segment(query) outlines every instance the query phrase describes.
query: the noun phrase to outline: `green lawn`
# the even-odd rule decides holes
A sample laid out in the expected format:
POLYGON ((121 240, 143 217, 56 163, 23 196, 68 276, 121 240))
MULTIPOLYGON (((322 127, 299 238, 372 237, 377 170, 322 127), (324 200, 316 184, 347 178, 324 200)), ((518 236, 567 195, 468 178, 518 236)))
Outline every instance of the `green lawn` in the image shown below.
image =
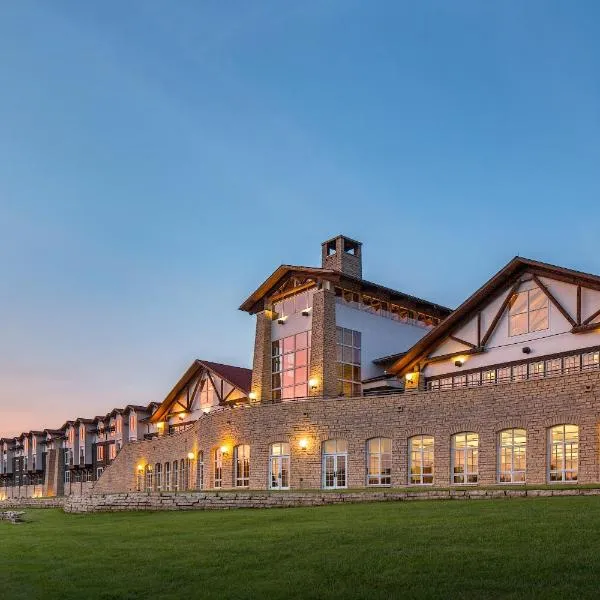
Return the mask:
POLYGON ((568 497, 483 501, 431 501, 360 504, 314 508, 202 512, 66 515, 57 510, 29 510, 26 525, 0 524, 0 599, 40 599, 241 598, 320 598, 597 598, 600 593, 600 497, 568 497))

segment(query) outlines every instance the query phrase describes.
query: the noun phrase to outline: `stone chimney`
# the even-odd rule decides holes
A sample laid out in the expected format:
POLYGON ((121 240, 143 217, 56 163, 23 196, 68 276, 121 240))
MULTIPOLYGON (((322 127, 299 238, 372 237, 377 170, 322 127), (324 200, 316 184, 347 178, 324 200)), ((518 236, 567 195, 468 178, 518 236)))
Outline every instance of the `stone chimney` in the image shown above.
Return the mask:
POLYGON ((328 269, 334 270, 355 278, 362 279, 362 253, 361 249, 362 243, 340 235, 327 241, 322 244, 322 267, 328 269))

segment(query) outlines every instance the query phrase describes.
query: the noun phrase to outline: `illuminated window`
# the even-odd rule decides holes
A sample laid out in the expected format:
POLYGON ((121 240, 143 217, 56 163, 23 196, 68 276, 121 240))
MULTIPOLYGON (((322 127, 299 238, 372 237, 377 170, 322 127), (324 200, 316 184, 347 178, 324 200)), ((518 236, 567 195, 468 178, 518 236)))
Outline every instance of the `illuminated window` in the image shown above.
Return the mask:
POLYGON ((598 369, 600 362, 600 354, 599 350, 594 352, 584 353, 581 358, 582 358, 582 370, 598 369))
POLYGON ((391 470, 392 458, 391 439, 387 438, 374 438, 367 441, 367 485, 374 486, 391 485, 391 470))
POLYGON ((552 482, 571 482, 577 481, 578 475, 578 426, 574 425, 559 425, 550 429, 549 434, 549 480, 552 482))
POLYGON ((323 488, 328 489, 343 488, 347 488, 347 441, 343 440, 328 440, 323 442, 322 451, 322 480, 323 488))
POLYGON ((250 456, 250 445, 237 445, 234 450, 235 478, 235 487, 249 487, 250 456))
POLYGON ((482 385, 490 385, 496 383, 496 371, 494 370, 487 370, 482 372, 482 385))
POLYGON ((270 489, 289 489, 290 485, 290 447, 289 443, 284 442, 272 443, 270 449, 269 480, 269 485, 270 489))
POLYGON ((197 479, 196 484, 196 488, 201 490, 204 489, 204 462, 203 451, 199 451, 197 457, 197 470, 196 477, 197 479))
POLYGON ((452 483, 457 484, 469 484, 478 482, 478 446, 479 438, 477 433, 465 432, 452 436, 452 483))
POLYGON ((173 461, 172 466, 172 486, 171 486, 173 491, 177 491, 180 489, 179 486, 179 466, 178 461, 173 461))
POLYGON ((447 390, 452 388, 453 384, 453 378, 451 377, 445 377, 447 378, 442 378, 439 380, 440 384, 440 389, 443 390, 447 390))
POLYGON ((497 381, 500 383, 509 382, 511 379, 511 368, 509 367, 505 367, 497 370, 497 381))
POLYGON ((146 465, 145 471, 146 477, 146 492, 152 492, 153 490, 153 469, 152 465, 146 465))
POLYGON ((427 485, 433 483, 434 469, 434 440, 433 436, 420 435, 409 438, 409 483, 415 485, 427 485))
POLYGON ((509 335, 514 336, 537 331, 548 329, 548 299, 541 289, 537 287, 533 289, 514 294, 510 301, 509 318, 509 335))
POLYGON ((64 474, 64 481, 66 484, 70 483, 71 479, 71 474, 70 470, 66 470, 64 474))
POLYGON ((481 373, 479 372, 476 372, 468 374, 467 378, 468 386, 471 387, 479 386, 481 383, 481 373))
POLYGON ((513 380, 517 381, 526 380, 528 371, 527 364, 520 364, 513 367, 513 380))
POLYGON ((306 331, 272 342, 272 399, 288 399, 308 397, 308 383, 309 375, 311 332, 306 331))
POLYGON ((221 488, 222 486, 223 457, 222 449, 218 448, 214 452, 214 488, 221 488))
POLYGON ((575 355, 571 356, 564 357, 563 361, 564 373, 570 373, 579 371, 580 365, 580 355, 575 355))
POLYGON ((538 361, 529 363, 529 377, 532 379, 543 378, 545 374, 545 365, 544 361, 538 361))
POLYGON ((121 434, 122 432, 122 419, 120 415, 119 417, 117 417, 115 424, 116 428, 116 432, 117 434, 121 434))
POLYGON ((301 313, 311 307, 312 303, 312 294, 308 291, 302 291, 302 292, 289 296, 273 304, 273 309, 277 317, 288 317, 291 315, 301 313))
POLYGON ((137 439, 137 421, 135 413, 130 413, 129 418, 129 440, 133 440, 137 439))
POLYGON ((99 445, 98 447, 97 445, 97 459, 98 461, 102 461, 104 458, 104 447, 99 445))
POLYGON ((109 459, 113 461, 116 456, 116 446, 115 444, 111 444, 109 447, 109 459))
POLYGON ((502 483, 524 483, 526 480, 526 431, 523 429, 510 429, 500 432, 499 445, 499 481, 502 483))
POLYGON ((187 459, 181 459, 179 462, 180 467, 179 480, 179 486, 180 490, 184 490, 188 489, 188 480, 187 475, 188 471, 187 464, 187 459))
POLYGON ((562 358, 552 359, 546 360, 545 367, 545 372, 547 376, 560 374, 562 371, 562 358))
POLYGON ((337 326, 337 364, 338 394, 349 397, 354 396, 360 396, 362 392, 361 377, 361 333, 359 332, 337 326))

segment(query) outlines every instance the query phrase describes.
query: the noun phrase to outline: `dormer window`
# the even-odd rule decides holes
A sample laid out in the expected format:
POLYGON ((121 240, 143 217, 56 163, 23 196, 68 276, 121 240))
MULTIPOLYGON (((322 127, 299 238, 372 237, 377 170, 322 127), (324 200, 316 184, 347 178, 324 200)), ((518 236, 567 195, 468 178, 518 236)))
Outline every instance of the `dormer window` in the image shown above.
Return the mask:
POLYGON ((512 298, 510 302, 509 317, 509 336, 515 336, 548 329, 549 325, 549 305, 547 296, 543 293, 541 289, 536 287, 530 290, 517 293, 512 298))

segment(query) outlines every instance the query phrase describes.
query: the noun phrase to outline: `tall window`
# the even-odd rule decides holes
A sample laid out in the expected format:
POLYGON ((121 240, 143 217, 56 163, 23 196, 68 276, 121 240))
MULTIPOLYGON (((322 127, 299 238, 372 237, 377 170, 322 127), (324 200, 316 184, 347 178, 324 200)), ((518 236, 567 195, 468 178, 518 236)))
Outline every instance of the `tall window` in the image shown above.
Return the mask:
POLYGON ((156 463, 155 468, 155 486, 157 491, 161 491, 162 489, 162 464, 160 463, 156 463))
POLYGON ((249 487, 250 455, 250 445, 239 445, 235 447, 234 455, 235 467, 235 487, 249 487))
POLYGON ((188 486, 187 477, 187 473, 188 469, 186 468, 186 464, 187 460, 182 458, 179 462, 180 467, 179 480, 179 484, 180 490, 186 490, 188 486))
POLYGON ((547 296, 543 293, 541 289, 537 287, 533 289, 514 294, 510 301, 509 318, 509 335, 514 336, 537 331, 548 329, 548 309, 549 305, 547 296))
POLYGON ((172 466, 172 490, 177 492, 180 488, 179 487, 179 466, 178 461, 173 461, 172 466))
POLYGON ((549 467, 549 478, 551 482, 564 482, 577 481, 578 475, 578 440, 579 428, 575 425, 559 425, 550 429, 549 436, 549 450, 550 454, 549 467))
POLYGON ((135 413, 130 413, 129 418, 129 439, 134 441, 137 437, 137 421, 135 413))
POLYGON ((222 486, 223 457, 223 453, 221 449, 217 448, 214 453, 214 488, 221 488, 222 486))
POLYGON ((323 441, 322 452, 322 480, 323 488, 327 489, 340 488, 347 488, 347 440, 334 440, 323 441))
POLYGON ((281 442, 271 444, 270 451, 269 480, 269 485, 270 489, 289 489, 290 485, 290 447, 289 443, 281 442))
POLYGON ((391 485, 391 466, 392 462, 391 443, 391 439, 387 438, 374 438, 367 441, 367 485, 391 485))
POLYGON ((409 438, 409 483, 415 485, 425 485, 433 483, 434 469, 434 440, 433 436, 420 435, 409 438))
POLYGON ((147 464, 146 467, 145 471, 146 475, 146 491, 148 492, 152 492, 153 490, 153 469, 152 465, 147 464))
POLYGON ((113 461, 116 456, 116 446, 114 443, 109 446, 109 459, 113 461))
POLYGON ((357 396, 361 395, 361 333, 359 332, 337 326, 337 365, 338 391, 339 395, 350 396, 357 396))
POLYGON ((526 431, 523 429, 511 429, 500 432, 499 465, 499 481, 502 483, 524 483, 526 480, 526 431))
POLYGON ((104 447, 100 445, 98 445, 97 448, 97 459, 98 461, 102 461, 104 458, 104 447))
POLYGON ((166 491, 170 491, 171 487, 171 466, 170 462, 166 462, 164 465, 164 490, 166 491))
POLYGON ((306 331, 272 342, 272 399, 287 399, 308 397, 308 368, 310 361, 310 352, 311 336, 310 331, 306 331))
POLYGON ((478 446, 479 438, 477 433, 466 432, 466 433, 455 434, 452 438, 452 483, 457 484, 474 483, 478 483, 478 446))
POLYGON ((199 451, 197 455, 197 470, 196 477, 197 479, 196 484, 196 488, 201 490, 204 489, 204 463, 203 452, 199 451))

